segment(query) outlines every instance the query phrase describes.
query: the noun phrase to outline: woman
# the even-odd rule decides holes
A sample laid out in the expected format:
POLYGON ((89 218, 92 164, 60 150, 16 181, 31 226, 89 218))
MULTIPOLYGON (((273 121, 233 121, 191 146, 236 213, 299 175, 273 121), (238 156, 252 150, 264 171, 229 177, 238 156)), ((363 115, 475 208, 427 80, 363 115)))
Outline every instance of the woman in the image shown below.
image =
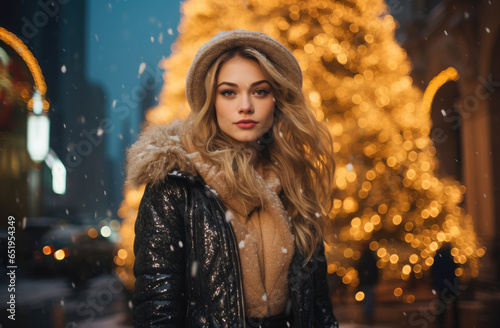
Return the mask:
POLYGON ((282 44, 264 34, 242 30, 221 32, 199 49, 187 75, 186 96, 192 112, 185 121, 178 120, 166 126, 151 126, 128 151, 127 183, 135 187, 147 185, 139 210, 136 225, 134 273, 136 277, 134 304, 135 327, 337 327, 328 291, 321 222, 327 221, 332 202, 331 192, 334 166, 330 137, 327 129, 315 119, 306 106, 302 90, 302 74, 297 60, 282 44))

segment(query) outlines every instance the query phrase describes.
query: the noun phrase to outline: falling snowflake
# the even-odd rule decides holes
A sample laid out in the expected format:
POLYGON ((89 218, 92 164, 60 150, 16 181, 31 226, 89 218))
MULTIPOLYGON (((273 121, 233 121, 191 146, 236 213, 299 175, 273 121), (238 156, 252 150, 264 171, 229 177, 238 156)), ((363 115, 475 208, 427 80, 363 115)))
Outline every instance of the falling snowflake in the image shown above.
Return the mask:
POLYGON ((283 247, 281 247, 281 251, 286 254, 287 253, 287 249, 283 247))
POLYGON ((61 67, 61 71, 63 74, 66 73, 67 69, 65 65, 62 65, 61 67))
POLYGON ((144 71, 146 67, 146 63, 144 62, 142 62, 139 66, 138 77, 140 77, 140 76, 144 71))
POLYGON ((240 240, 239 247, 239 248, 243 248, 245 246, 245 242, 242 240, 241 242, 240 240))
POLYGON ((233 213, 231 211, 227 210, 225 213, 226 220, 229 222, 234 218, 233 213))
POLYGON ((193 261, 191 268, 191 275, 192 277, 196 276, 196 275, 198 268, 198 263, 197 261, 193 261))

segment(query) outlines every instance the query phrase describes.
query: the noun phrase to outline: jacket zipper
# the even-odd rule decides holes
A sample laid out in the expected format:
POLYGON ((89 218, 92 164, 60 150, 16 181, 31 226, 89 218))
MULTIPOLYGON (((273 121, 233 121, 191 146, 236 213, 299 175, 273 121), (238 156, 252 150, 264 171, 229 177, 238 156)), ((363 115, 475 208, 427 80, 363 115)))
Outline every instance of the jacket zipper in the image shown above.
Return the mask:
MULTIPOLYGON (((243 328, 247 327, 246 326, 245 310, 244 303, 243 284, 242 279, 241 266, 239 254, 239 250, 237 249, 235 250, 237 262, 240 294, 241 295, 240 302, 238 302, 238 305, 242 311, 243 323, 243 328)), ((230 223, 226 220, 234 244, 236 248, 237 246, 237 241, 235 236, 234 231, 230 223)), ((217 196, 213 197, 216 199, 218 205, 221 210, 221 212, 224 212, 222 205, 221 205, 217 196)), ((225 219, 225 215, 224 213, 224 217, 225 219)))

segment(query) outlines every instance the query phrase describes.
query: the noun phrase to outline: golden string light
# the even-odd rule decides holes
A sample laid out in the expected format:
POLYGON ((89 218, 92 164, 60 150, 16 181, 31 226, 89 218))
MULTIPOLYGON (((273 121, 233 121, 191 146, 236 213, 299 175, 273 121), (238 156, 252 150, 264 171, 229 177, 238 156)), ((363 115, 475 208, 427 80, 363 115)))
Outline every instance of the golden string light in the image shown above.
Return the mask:
MULTIPOLYGON (((412 277, 420 278, 433 263, 433 257, 443 243, 451 243, 453 259, 461 265, 456 274, 465 279, 478 275, 478 258, 484 255, 485 248, 479 248, 471 219, 460 206, 465 190, 457 181, 436 176, 436 151, 429 136, 432 123, 429 116, 430 105, 437 89, 448 80, 458 79, 456 70, 449 68, 432 80, 425 94, 415 87, 410 76, 411 66, 404 51, 393 38, 396 25, 383 0, 332 1, 254 0, 228 2, 223 0, 187 0, 182 5, 183 16, 179 29, 180 34, 172 48, 174 53, 161 64, 167 70, 159 105, 148 113, 147 120, 153 123, 168 123, 174 118, 186 116, 189 111, 184 94, 185 75, 198 48, 218 32, 238 28, 263 32, 277 39, 290 49, 298 59, 304 74, 304 93, 317 118, 327 124, 332 136, 337 168, 335 174, 336 194, 331 215, 334 231, 327 231, 326 253, 329 273, 338 275, 343 283, 354 287, 359 284, 356 266, 361 254, 360 244, 367 243, 376 256, 383 279, 408 280, 412 277)), ((118 256, 118 273, 128 286, 133 286, 133 225, 143 190, 127 190, 119 214, 124 220, 121 231, 123 241, 120 248, 127 252, 125 258, 118 256)), ((405 302, 414 302, 416 298, 399 287, 393 294, 405 302)), ((356 298, 361 300, 365 296, 358 294, 356 298)))
POLYGON ((459 78, 459 75, 455 68, 450 67, 444 70, 430 81, 430 82, 424 93, 423 99, 422 101, 422 105, 425 111, 430 113, 433 99, 435 95, 439 88, 447 82, 452 80, 456 82, 459 78))
POLYGON ((41 69, 36 59, 31 52, 27 47, 17 36, 12 33, 1 27, 0 28, 0 39, 8 45, 17 52, 26 63, 33 77, 35 84, 36 88, 42 96, 44 96, 47 88, 45 82, 41 69))

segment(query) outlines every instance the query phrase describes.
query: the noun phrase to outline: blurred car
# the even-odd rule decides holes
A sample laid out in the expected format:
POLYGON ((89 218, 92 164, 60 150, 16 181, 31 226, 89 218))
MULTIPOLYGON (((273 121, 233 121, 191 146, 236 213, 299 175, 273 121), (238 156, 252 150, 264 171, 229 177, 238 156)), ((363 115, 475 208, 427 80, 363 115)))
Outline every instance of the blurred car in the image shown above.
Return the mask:
POLYGON ((43 232, 34 238, 31 248, 31 254, 28 254, 27 264, 32 268, 31 273, 38 275, 61 275, 69 277, 75 284, 82 282, 95 275, 112 270, 115 244, 108 236, 103 236, 96 227, 90 225, 72 224, 59 220, 57 221, 52 221, 48 229, 40 229, 41 221, 36 223, 28 221, 25 231, 29 234, 32 230, 43 232))

